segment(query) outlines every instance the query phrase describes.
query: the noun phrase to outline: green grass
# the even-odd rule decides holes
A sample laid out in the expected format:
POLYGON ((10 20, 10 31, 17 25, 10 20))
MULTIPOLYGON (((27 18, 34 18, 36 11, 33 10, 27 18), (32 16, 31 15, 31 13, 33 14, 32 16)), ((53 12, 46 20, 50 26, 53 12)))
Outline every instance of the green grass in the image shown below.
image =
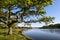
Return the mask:
POLYGON ((11 35, 7 35, 8 31, 8 29, 0 29, 0 40, 31 40, 31 39, 23 35, 16 30, 18 29, 13 29, 13 34, 11 35))

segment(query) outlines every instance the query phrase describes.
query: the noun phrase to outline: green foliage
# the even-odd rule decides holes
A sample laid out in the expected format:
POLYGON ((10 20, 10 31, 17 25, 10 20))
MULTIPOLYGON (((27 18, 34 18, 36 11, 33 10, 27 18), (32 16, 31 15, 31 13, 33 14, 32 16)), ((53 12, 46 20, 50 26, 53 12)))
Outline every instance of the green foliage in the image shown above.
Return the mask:
POLYGON ((52 22, 56 19, 53 17, 48 16, 50 17, 47 17, 45 16, 39 20, 45 22, 46 25, 50 23, 54 23, 52 22))
POLYGON ((39 5, 43 4, 43 6, 46 6, 52 4, 53 0, 0 0, 1 5, 0 3, 0 5, 3 6, 7 6, 16 4, 21 3, 20 5, 22 6, 26 4, 28 4, 30 6, 39 5))
MULTIPOLYGON (((38 22, 42 22, 40 20, 44 19, 43 22, 48 23, 46 21, 50 22, 49 21, 50 18, 50 21, 54 19, 52 17, 48 17, 44 18, 43 16, 45 16, 46 12, 44 8, 45 7, 52 4, 53 2, 53 0, 0 0, 0 9, 1 13, 0 11, 1 14, 0 15, 2 15, 2 17, 0 17, 2 20, 2 18, 6 20, 3 21, 7 21, 7 25, 8 23, 11 24, 12 24, 16 22, 22 22, 27 23, 38 22), (13 12, 10 11, 12 11, 14 7, 20 8, 21 10, 16 12, 14 15, 13 12), (34 20, 31 19, 30 15, 31 16, 33 17, 35 15, 36 19, 34 20), (11 18, 10 18, 12 15, 16 17, 14 20, 11 18), (8 10, 5 12, 3 12, 3 8, 4 9, 8 10), (30 20, 29 21, 27 21, 29 20, 25 21, 27 17, 28 20, 30 17, 30 20), (39 15, 40 16, 42 17, 40 19, 39 15), (37 15, 39 18, 36 17, 37 15), (45 19, 48 18, 48 20, 45 19), (20 16, 19 18, 17 17, 20 16), (32 9, 33 9, 33 10, 32 11, 32 9), (2 11, 1 12, 1 10, 2 10, 2 11), (17 15, 17 13, 18 13, 18 14, 17 15), (19 19, 20 19, 20 20, 19 21, 19 19), (36 20, 36 21, 35 22, 35 20, 36 20)), ((16 10, 16 9, 15 8, 15 10, 16 10)))

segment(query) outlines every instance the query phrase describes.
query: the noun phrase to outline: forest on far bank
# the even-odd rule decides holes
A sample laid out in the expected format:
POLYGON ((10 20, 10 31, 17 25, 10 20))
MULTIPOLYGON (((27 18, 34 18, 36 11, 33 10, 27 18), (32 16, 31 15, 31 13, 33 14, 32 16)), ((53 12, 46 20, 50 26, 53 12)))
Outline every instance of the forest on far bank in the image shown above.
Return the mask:
POLYGON ((56 24, 49 24, 51 25, 41 27, 41 29, 60 29, 60 23, 56 24))

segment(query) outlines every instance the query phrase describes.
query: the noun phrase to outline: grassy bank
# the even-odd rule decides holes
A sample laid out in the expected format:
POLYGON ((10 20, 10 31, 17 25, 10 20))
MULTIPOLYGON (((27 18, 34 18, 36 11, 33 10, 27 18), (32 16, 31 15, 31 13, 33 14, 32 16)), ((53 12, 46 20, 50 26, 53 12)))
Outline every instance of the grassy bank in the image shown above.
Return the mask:
POLYGON ((13 29, 13 34, 11 35, 6 34, 8 33, 8 29, 0 29, 0 40, 31 40, 31 39, 25 36, 24 35, 17 31, 17 29, 13 29))

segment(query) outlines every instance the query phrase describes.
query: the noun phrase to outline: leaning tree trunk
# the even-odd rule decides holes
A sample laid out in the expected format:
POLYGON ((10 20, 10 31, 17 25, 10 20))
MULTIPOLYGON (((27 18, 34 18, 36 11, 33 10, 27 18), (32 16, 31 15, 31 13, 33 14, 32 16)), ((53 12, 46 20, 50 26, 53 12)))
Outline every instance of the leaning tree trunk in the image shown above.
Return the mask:
POLYGON ((8 35, 12 35, 12 29, 11 25, 8 25, 8 35))

